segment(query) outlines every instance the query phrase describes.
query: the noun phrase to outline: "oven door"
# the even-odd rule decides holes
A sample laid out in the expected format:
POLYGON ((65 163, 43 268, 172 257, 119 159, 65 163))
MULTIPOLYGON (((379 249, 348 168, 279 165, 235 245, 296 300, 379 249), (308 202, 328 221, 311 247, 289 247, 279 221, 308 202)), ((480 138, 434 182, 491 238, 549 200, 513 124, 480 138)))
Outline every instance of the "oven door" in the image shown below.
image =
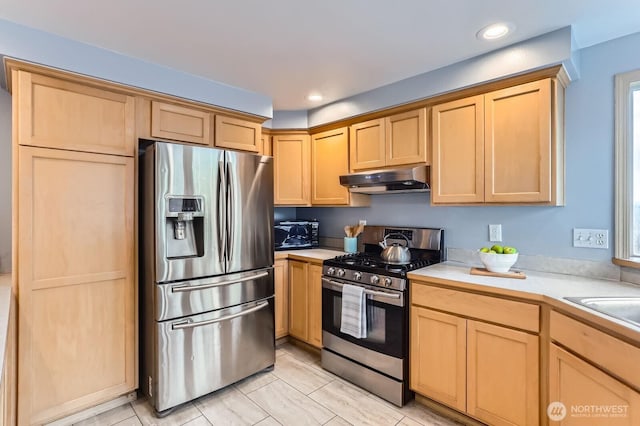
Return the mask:
MULTIPOLYGON (((407 355, 408 321, 405 296, 403 292, 365 285, 358 284, 333 278, 322 277, 322 332, 331 334, 351 343, 391 357, 404 359, 407 355), (342 290, 343 284, 357 285, 364 288, 366 297, 367 337, 359 339, 340 332, 342 307, 342 290)), ((325 346, 332 349, 325 341, 325 346)))

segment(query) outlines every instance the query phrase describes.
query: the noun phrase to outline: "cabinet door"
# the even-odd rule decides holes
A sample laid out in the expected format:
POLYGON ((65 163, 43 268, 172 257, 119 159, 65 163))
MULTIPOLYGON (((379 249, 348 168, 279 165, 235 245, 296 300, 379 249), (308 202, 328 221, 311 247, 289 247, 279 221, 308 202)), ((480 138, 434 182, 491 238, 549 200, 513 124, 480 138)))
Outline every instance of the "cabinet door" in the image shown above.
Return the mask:
POLYGON ((450 102, 434 106, 432 110, 432 166, 431 171, 432 177, 431 200, 432 204, 461 203, 479 203, 484 201, 484 99, 482 95, 450 102))
POLYGON ((225 115, 215 115, 215 133, 214 146, 220 148, 225 148, 229 149, 247 151, 256 153, 260 151, 259 145, 261 141, 261 128, 260 124, 244 120, 223 116, 225 115))
POLYGON ((485 202, 551 202, 551 151, 552 147, 551 120, 551 79, 546 79, 485 94, 485 202))
POLYGON ((308 263, 289 260, 289 289, 290 293, 289 302, 289 334, 294 337, 304 341, 308 341, 308 300, 309 296, 308 285, 308 263))
POLYGON ((377 119, 350 126, 350 152, 349 161, 351 170, 358 170, 384 167, 386 164, 385 158, 386 154, 385 135, 385 119, 377 119))
POLYGON ((466 320, 456 316, 417 307, 412 304, 411 309, 410 331, 411 335, 410 344, 410 388, 416 392, 462 411, 466 410, 466 320))
POLYGON ((271 138, 270 134, 266 133, 262 132, 264 133, 261 133, 261 147, 262 145, 261 154, 265 155, 272 156, 271 138))
POLYGON ((275 311, 275 339, 286 336, 289 332, 289 291, 288 268, 288 263, 286 259, 284 260, 276 260, 274 265, 275 311))
POLYGON ((428 163, 427 152, 427 143, 426 108, 420 109, 390 116, 385 118, 386 138, 386 166, 399 165, 404 165, 416 163, 428 163))
POLYGON ((14 83, 14 95, 16 99, 18 144, 26 145, 129 156, 133 156, 135 147, 135 101, 133 97, 111 91, 69 82, 22 71, 13 71, 14 83))
POLYGON ((308 291, 308 328, 308 343, 316 347, 321 348, 322 346, 322 284, 321 280, 322 274, 322 265, 309 264, 308 291))
POLYGON ((18 287, 20 302, 18 321, 19 358, 18 367, 18 424, 40 424, 119 396, 137 388, 136 288, 134 276, 134 160, 127 157, 28 147, 20 147, 18 153, 19 174, 17 192, 19 221, 18 230, 18 287))
POLYGON ((538 336, 490 324, 469 320, 467 326, 467 413, 492 425, 538 425, 539 413, 539 340, 538 336))
POLYGON ((212 114, 208 112, 196 109, 155 101, 151 101, 151 133, 152 137, 195 143, 205 145, 211 145, 211 140, 212 114))
POLYGON ((316 205, 349 205, 349 190, 340 184, 338 177, 349 173, 349 165, 348 130, 347 127, 312 135, 311 139, 312 155, 312 193, 311 204, 316 205))
POLYGON ((597 426, 605 424, 610 425, 630 426, 640 424, 640 394, 602 371, 555 345, 551 343, 550 348, 549 373, 549 402, 561 402, 564 406, 564 413, 556 412, 560 416, 564 414, 564 418, 557 423, 562 425, 597 426))
POLYGON ((273 135, 273 142, 274 172, 274 183, 275 205, 310 205, 310 140, 308 135, 298 134, 292 135, 273 135))

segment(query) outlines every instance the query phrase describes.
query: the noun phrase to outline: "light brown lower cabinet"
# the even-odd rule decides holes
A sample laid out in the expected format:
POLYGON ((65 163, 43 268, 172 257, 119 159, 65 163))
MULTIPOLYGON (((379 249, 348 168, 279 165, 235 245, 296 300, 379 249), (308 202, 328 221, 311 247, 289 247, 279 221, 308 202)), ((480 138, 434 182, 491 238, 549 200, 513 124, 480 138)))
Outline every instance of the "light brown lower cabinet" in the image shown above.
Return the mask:
POLYGON ((414 391, 462 411, 466 411, 466 320, 457 316, 418 307, 411 306, 411 315, 410 386, 414 391))
POLYGON ((640 387, 640 348, 608 333, 606 329, 576 319, 554 310, 550 315, 550 337, 552 341, 549 350, 549 403, 556 403, 556 410, 564 409, 565 418, 558 423, 565 425, 640 425, 640 395, 637 391, 640 387), (559 409, 557 403, 563 404, 559 409))
POLYGON ((321 348, 322 344, 321 303, 321 277, 322 269, 321 265, 295 260, 289 260, 289 289, 290 293, 289 302, 290 315, 289 316, 289 334, 295 338, 316 347, 321 348))
POLYGON ((549 402, 554 404, 561 403, 554 413, 560 417, 565 416, 558 422, 549 422, 552 424, 590 426, 610 425, 631 426, 640 424, 640 394, 633 389, 555 344, 550 344, 549 376, 549 402))
POLYGON ((537 425, 539 416, 539 337, 517 330, 472 320, 467 321, 467 412, 472 416, 493 425, 537 425))
POLYGON ((8 325, 7 329, 4 362, 0 384, 0 425, 16 425, 16 410, 16 370, 17 362, 16 313, 17 308, 12 289, 8 288, 5 289, 11 292, 8 315, 8 325))
POLYGON ((137 388, 137 335, 134 240, 134 158, 22 146, 18 149, 17 206, 18 221, 17 236, 19 313, 18 317, 18 424, 42 424, 115 398, 137 388))
POLYGON ((275 338, 277 339, 285 336, 289 334, 289 295, 288 262, 285 258, 280 260, 276 260, 274 264, 274 286, 275 294, 274 298, 275 306, 275 338))
POLYGON ((487 321, 507 313, 512 316, 514 304, 534 307, 531 317, 524 323, 534 328, 531 319, 536 320, 537 306, 486 296, 412 283, 412 301, 410 317, 410 386, 416 393, 439 402, 491 425, 539 425, 539 335, 510 328, 520 320, 502 326, 488 323, 480 320, 468 319, 453 313, 447 313, 421 306, 431 304, 438 309, 445 307, 455 312, 465 311, 487 321))
POLYGON ((308 298, 309 322, 308 343, 315 347, 322 348, 322 284, 321 280, 322 272, 322 266, 317 264, 309 264, 308 286, 309 288, 308 298))

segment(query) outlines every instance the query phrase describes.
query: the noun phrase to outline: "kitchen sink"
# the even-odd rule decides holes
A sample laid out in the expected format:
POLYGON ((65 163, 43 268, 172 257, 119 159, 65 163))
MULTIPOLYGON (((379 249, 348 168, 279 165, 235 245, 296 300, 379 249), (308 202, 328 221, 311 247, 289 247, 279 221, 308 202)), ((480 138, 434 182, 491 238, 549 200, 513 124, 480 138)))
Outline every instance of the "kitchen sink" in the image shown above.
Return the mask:
POLYGON ((629 322, 640 328, 640 297, 566 297, 567 300, 589 308, 610 316, 629 322))

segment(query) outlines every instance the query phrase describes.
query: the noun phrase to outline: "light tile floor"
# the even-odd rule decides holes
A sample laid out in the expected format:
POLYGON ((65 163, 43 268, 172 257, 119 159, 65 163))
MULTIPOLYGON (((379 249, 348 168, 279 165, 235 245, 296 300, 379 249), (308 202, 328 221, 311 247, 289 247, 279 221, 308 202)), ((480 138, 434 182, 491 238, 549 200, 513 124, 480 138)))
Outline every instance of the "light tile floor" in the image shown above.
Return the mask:
POLYGON ((322 369, 318 356, 288 343, 277 346, 275 368, 270 372, 260 372, 240 382, 184 405, 166 417, 159 419, 155 417, 149 404, 143 398, 76 424, 80 426, 94 425, 117 426, 151 425, 183 426, 248 425, 270 426, 275 425, 316 425, 339 426, 347 425, 400 426, 452 426, 458 424, 435 413, 414 401, 401 408, 397 407, 358 387, 322 369))

